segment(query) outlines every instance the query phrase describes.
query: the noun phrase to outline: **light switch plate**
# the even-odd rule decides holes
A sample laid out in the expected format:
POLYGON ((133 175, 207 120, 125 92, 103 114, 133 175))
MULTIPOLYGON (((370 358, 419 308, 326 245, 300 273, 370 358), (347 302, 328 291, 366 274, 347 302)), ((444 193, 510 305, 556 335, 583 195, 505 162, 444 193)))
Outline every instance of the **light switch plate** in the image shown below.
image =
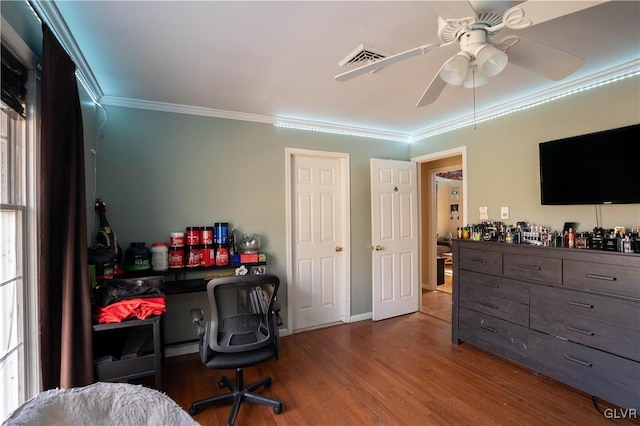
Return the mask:
POLYGON ((509 207, 501 207, 501 219, 509 219, 509 207))

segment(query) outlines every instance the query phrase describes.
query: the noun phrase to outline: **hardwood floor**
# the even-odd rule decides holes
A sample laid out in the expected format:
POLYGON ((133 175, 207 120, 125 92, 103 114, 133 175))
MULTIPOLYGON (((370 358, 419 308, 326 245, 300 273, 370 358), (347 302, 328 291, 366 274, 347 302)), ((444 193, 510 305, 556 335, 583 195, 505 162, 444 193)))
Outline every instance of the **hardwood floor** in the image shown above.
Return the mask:
POLYGON ((452 307, 451 303, 452 299, 451 293, 452 291, 452 269, 451 265, 445 265, 445 284, 437 286, 437 290, 422 290, 421 308, 420 312, 427 314, 451 323, 452 307))
MULTIPOLYGON (((273 377, 273 385, 262 393, 280 398, 284 405, 282 414, 275 415, 270 407, 246 403, 241 406, 235 425, 472 425, 516 424, 521 425, 604 425, 611 424, 594 407, 590 396, 558 382, 487 353, 468 344, 455 345, 450 342, 450 324, 430 315, 416 313, 377 322, 365 321, 324 328, 282 337, 280 358, 244 370, 246 384, 268 373, 273 377)), ((222 373, 232 375, 233 371, 210 370, 200 363, 197 353, 163 360, 164 391, 187 411, 192 401, 224 392, 217 385, 222 373)), ((205 409, 193 417, 203 425, 224 425, 231 407, 223 404, 205 409)))

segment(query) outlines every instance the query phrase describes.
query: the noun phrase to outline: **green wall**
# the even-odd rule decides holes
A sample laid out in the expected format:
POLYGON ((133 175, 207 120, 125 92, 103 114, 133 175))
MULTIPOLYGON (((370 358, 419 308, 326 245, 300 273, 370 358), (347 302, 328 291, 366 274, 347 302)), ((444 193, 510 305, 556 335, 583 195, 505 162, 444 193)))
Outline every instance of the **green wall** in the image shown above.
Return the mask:
MULTIPOLYGON (((479 223, 479 207, 487 205, 490 219, 500 221, 500 206, 510 206, 510 219, 505 222, 514 224, 519 221, 548 226, 561 230, 565 221, 578 222, 578 231, 591 231, 596 223, 596 209, 601 227, 612 228, 619 225, 628 227, 640 225, 640 205, 566 206, 544 206, 540 205, 538 146, 541 142, 634 124, 640 123, 640 77, 636 76, 570 96, 519 112, 472 126, 413 143, 411 147, 411 158, 466 145, 467 165, 466 173, 468 205, 468 223, 479 223)), ((597 159, 591 164, 574 164, 569 157, 565 162, 578 173, 589 173, 589 169, 597 166, 597 159)), ((623 155, 638 157, 638 151, 619 153, 623 155)), ((607 165, 610 169, 615 183, 615 165, 607 165)))
MULTIPOLYGON (((355 315, 371 312, 371 252, 369 248, 371 228, 370 209, 369 158, 409 159, 409 144, 278 128, 269 124, 106 106, 107 121, 99 136, 98 153, 97 195, 106 201, 108 221, 116 231, 123 250, 133 241, 145 241, 149 247, 153 241, 168 241, 170 232, 183 230, 187 226, 203 226, 226 220, 240 232, 255 232, 262 236, 264 252, 268 254, 268 272, 278 275, 286 286, 285 147, 349 153, 351 178, 351 314, 355 315)), ((285 322, 287 314, 286 292, 281 290, 280 294, 285 322)))

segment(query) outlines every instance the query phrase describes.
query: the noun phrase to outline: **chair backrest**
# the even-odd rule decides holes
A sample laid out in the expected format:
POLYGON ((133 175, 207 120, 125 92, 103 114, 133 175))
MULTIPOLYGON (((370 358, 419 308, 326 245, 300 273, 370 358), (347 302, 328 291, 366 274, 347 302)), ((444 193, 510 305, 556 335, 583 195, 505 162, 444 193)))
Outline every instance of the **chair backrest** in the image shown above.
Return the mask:
POLYGON ((218 352, 242 352, 262 347, 274 343, 278 337, 274 322, 273 305, 279 285, 279 277, 272 275, 245 275, 212 279, 207 285, 207 291, 211 315, 205 342, 211 350, 218 352))

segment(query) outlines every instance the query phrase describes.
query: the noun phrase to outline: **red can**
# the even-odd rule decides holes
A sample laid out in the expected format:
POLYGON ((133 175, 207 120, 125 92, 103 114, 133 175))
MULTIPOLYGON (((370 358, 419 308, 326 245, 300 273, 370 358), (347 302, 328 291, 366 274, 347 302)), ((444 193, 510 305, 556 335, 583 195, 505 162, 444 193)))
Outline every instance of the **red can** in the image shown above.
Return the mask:
POLYGON ((182 232, 172 232, 170 235, 170 244, 168 245, 173 246, 180 247, 184 246, 184 233, 182 232))
POLYGON ((169 248, 169 268, 180 268, 184 267, 184 251, 183 247, 171 246, 169 248))
POLYGON ((197 245, 201 244, 201 236, 202 228, 200 227, 187 227, 186 230, 186 244, 189 245, 197 245))
POLYGON ((215 262, 217 266, 224 266, 229 265, 229 248, 227 244, 218 244, 216 248, 216 258, 215 262))
POLYGON ((209 244, 204 244, 202 247, 201 253, 200 266, 206 267, 215 266, 215 249, 213 245, 209 244))
POLYGON ((196 267, 200 266, 201 258, 201 246, 197 245, 187 245, 185 253, 185 267, 196 267))
POLYGON ((204 227, 202 228, 201 237, 201 244, 213 244, 213 229, 215 229, 211 226, 207 226, 209 227, 204 227))

